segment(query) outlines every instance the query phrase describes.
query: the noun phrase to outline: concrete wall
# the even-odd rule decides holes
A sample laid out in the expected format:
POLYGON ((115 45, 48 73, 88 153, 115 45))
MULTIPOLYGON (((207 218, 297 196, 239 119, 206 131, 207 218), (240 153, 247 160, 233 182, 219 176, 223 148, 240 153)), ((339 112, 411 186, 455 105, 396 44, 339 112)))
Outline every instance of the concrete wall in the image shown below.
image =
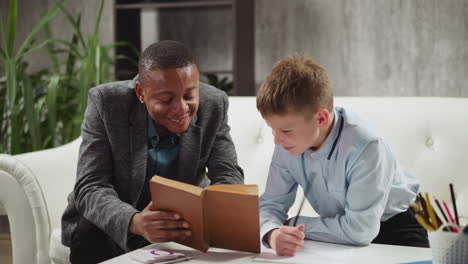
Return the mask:
MULTIPOLYGON (((257 87, 277 60, 289 54, 297 52, 312 57, 326 68, 334 85, 336 96, 468 96, 468 4, 468 0, 328 0, 255 0, 256 32, 256 81, 257 87)), ((161 10, 154 25, 161 25, 158 31, 160 39, 176 39, 186 42, 193 50, 203 71, 232 71, 233 41, 233 17, 231 11, 225 8, 193 8, 161 10)), ((51 7, 54 0, 20 0, 19 16, 22 20, 18 30, 18 38, 24 37, 39 16, 39 10, 51 7)), ((75 12, 83 12, 83 27, 85 32, 92 32, 97 9, 95 0, 68 1, 69 8, 75 12)), ((112 0, 107 0, 101 27, 101 39, 106 43, 112 41, 114 37, 112 0)), ((64 29, 67 24, 63 16, 58 16, 51 27, 58 37, 72 36, 70 30, 64 29)), ((46 55, 36 53, 31 60, 31 69, 37 69, 46 59, 46 55)), ((0 12, 4 15, 8 1, 0 1, 0 12)))
POLYGON ((202 71, 232 71, 233 55, 233 34, 234 30, 233 19, 233 13, 230 8, 222 7, 210 7, 206 8, 176 9, 161 9, 159 12, 159 39, 172 39, 181 41, 187 44, 192 50, 198 61, 199 66, 202 71))
MULTIPOLYGON (((312 57, 327 69, 335 89, 335 96, 468 96, 468 14, 468 0, 335 0, 331 1, 319 0, 255 0, 256 36, 256 84, 259 85, 276 61, 285 56, 296 52, 312 57)), ((233 18, 228 11, 199 10, 193 11, 168 10, 160 17, 161 37, 185 40, 195 50, 201 64, 207 69, 225 69, 232 66, 232 28, 233 18)))
POLYGON ((289 53, 300 52, 313 57, 327 69, 334 84, 336 95, 403 96, 468 96, 468 0, 449 0, 445 1, 433 0, 336 0, 332 1, 308 0, 283 1, 279 0, 256 0, 256 7, 256 65, 257 73, 255 79, 259 82, 264 78, 274 62, 289 53))

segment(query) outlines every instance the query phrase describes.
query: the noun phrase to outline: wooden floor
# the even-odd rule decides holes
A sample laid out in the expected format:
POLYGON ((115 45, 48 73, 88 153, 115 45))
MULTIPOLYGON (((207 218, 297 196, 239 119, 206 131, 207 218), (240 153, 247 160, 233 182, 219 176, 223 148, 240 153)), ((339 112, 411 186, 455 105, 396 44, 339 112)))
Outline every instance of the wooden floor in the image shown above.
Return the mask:
POLYGON ((12 247, 11 243, 10 234, 8 233, 0 233, 0 263, 3 264, 12 264, 12 247))

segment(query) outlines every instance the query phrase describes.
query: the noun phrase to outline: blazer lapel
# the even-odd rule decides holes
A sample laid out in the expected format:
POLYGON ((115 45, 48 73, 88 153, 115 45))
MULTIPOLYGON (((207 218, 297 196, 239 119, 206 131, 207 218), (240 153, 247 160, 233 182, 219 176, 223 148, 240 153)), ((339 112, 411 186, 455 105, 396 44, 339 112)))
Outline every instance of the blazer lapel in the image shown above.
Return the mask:
POLYGON ((130 164, 132 164, 130 176, 132 180, 128 182, 134 187, 128 189, 132 191, 137 192, 130 197, 135 197, 135 203, 136 203, 146 178, 147 156, 147 112, 144 104, 137 102, 134 106, 129 116, 129 121, 130 129, 129 133, 130 151, 130 164))
POLYGON ((197 116, 195 115, 192 120, 190 125, 187 131, 183 132, 180 137, 180 149, 178 161, 177 170, 176 180, 177 180, 192 184, 197 184, 198 179, 196 179, 198 164, 200 157, 200 152, 201 138, 200 127, 196 124, 197 116))

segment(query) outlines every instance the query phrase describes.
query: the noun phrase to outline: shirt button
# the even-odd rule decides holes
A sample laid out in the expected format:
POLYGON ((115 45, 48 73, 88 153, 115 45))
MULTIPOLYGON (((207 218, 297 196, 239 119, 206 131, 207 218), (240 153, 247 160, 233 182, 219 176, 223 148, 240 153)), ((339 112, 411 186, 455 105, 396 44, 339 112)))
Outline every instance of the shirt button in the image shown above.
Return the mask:
POLYGON ((256 142, 257 140, 257 144, 261 144, 265 141, 264 140, 263 136, 259 135, 261 136, 258 136, 256 142))

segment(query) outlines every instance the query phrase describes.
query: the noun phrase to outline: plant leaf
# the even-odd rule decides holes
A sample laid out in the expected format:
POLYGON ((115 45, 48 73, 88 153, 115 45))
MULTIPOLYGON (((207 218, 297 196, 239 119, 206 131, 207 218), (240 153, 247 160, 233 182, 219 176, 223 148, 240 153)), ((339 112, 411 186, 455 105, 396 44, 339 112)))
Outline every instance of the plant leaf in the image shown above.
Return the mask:
POLYGON ((60 9, 72 26, 74 31, 76 34, 78 38, 84 49, 88 48, 87 47, 86 43, 80 29, 81 15, 80 13, 76 21, 74 20, 72 15, 71 14, 63 5, 63 3, 57 3, 60 9))
MULTIPOLYGON (((76 48, 78 41, 78 36, 76 32, 74 32, 72 38, 72 40, 69 46, 70 48, 67 58, 66 65, 66 72, 65 70, 66 75, 71 76, 76 62, 76 57, 81 55, 73 53, 72 48, 76 48)), ((81 16, 79 15, 77 19, 78 26, 80 24, 81 20, 81 16)))
POLYGON ((7 52, 6 47, 7 49, 6 38, 4 30, 3 18, 1 18, 0 21, 0 38, 2 41, 0 48, 1 52, 5 54, 5 58, 7 58, 9 54, 7 52))
POLYGON ((53 74, 50 79, 48 86, 47 97, 48 120, 49 128, 49 132, 51 136, 51 140, 52 146, 55 146, 56 126, 57 124, 56 119, 57 121, 57 92, 58 86, 60 79, 60 75, 58 74, 53 74))
POLYGON ((95 51, 95 58, 94 62, 95 74, 95 78, 94 85, 99 85, 101 82, 101 73, 102 75, 101 68, 101 48, 97 42, 95 42, 95 47, 94 45, 95 51))
POLYGON ((40 49, 51 42, 53 42, 53 39, 48 39, 36 45, 27 47, 28 48, 21 53, 18 53, 16 54, 15 59, 16 61, 20 61, 21 58, 34 51, 40 49))
POLYGON ((67 47, 67 52, 72 52, 74 56, 80 57, 84 57, 85 55, 86 54, 81 54, 79 48, 77 44, 77 40, 78 41, 76 36, 75 33, 72 39, 72 42, 67 41, 59 39, 54 39, 53 41, 61 44, 67 47))
POLYGON ((18 2, 17 0, 14 0, 10 2, 10 4, 8 14, 7 28, 6 47, 6 51, 10 56, 13 54, 15 41, 16 34, 16 30, 18 2))
POLYGON ((6 55, 4 51, 2 51, 4 50, 0 48, 0 60, 2 61, 6 60, 6 55))
POLYGON ((21 140, 20 129, 20 122, 19 109, 17 105, 13 105, 11 108, 10 124, 11 128, 11 145, 10 143, 11 154, 19 154, 21 151, 20 138, 21 140))
POLYGON ((17 58, 21 57, 23 53, 27 50, 29 45, 33 38, 41 29, 45 24, 55 16, 58 10, 59 10, 57 6, 47 12, 45 16, 41 17, 40 19, 33 28, 32 30, 27 36, 21 45, 16 56, 17 58))
POLYGON ((7 78, 7 104, 11 112, 15 100, 17 89, 17 83, 16 66, 13 59, 7 59, 5 62, 5 71, 7 78))
POLYGON ((114 63, 117 60, 126 60, 132 63, 134 65, 132 66, 138 67, 138 63, 134 58, 127 56, 123 54, 118 54, 120 55, 115 55, 113 59, 110 61, 114 63))
POLYGON ((99 32, 99 28, 101 20, 104 5, 104 1, 102 0, 100 0, 99 5, 98 13, 95 24, 94 35, 97 36, 98 36, 99 32))
POLYGON ((31 82, 29 75, 25 74, 22 78, 22 83, 24 99, 24 105, 26 112, 26 117, 29 129, 29 132, 32 143, 32 151, 39 150, 41 146, 40 145, 40 136, 39 123, 37 119, 38 114, 37 114, 35 109, 34 100, 31 82))
POLYGON ((84 59, 83 58, 80 62, 79 73, 79 114, 78 114, 82 119, 87 103, 87 95, 90 84, 89 81, 88 69, 89 70, 88 64, 88 60, 84 59))
MULTIPOLYGON (((54 71, 55 72, 59 72, 59 63, 57 55, 55 51, 55 46, 53 41, 52 41, 48 43, 47 42, 47 46, 49 54, 52 60, 54 71)), ((48 39, 53 39, 49 24, 50 23, 45 23, 44 27, 44 31, 47 38, 48 39)))

